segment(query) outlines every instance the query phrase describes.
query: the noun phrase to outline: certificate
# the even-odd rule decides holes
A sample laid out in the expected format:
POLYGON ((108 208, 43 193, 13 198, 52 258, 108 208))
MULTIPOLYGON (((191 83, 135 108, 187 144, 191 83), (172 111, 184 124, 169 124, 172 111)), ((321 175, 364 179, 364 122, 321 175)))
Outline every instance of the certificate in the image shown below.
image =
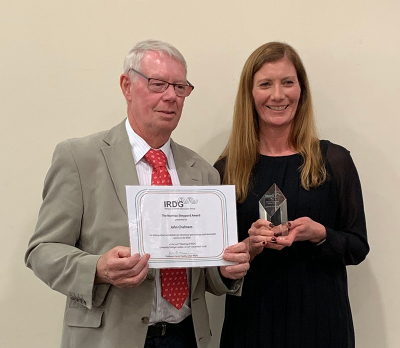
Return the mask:
POLYGON ((151 268, 198 267, 204 267, 226 265, 233 264, 222 259, 224 250, 229 246, 237 243, 236 202, 234 185, 224 185, 222 186, 126 186, 130 239, 131 251, 132 255, 138 252, 141 256, 146 253, 150 254, 149 264, 151 268))

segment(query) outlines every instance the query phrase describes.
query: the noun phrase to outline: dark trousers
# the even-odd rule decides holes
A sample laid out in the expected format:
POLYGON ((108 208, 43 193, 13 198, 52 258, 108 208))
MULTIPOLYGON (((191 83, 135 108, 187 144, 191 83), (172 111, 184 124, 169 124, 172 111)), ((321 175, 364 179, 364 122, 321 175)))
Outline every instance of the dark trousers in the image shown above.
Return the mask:
POLYGON ((147 336, 146 339, 144 348, 197 348, 197 345, 193 325, 192 316, 189 316, 181 322, 177 324, 168 324, 164 335, 156 336, 147 336))

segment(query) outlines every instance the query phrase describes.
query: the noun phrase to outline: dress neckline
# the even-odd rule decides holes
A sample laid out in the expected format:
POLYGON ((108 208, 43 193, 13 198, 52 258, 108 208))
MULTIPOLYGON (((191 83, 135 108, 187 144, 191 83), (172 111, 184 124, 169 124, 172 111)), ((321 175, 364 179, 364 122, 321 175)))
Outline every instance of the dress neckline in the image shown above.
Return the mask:
POLYGON ((278 158, 287 158, 294 157, 300 155, 299 153, 295 153, 290 155, 276 156, 271 156, 267 155, 259 154, 262 159, 262 157, 267 158, 273 158, 271 159, 278 158))

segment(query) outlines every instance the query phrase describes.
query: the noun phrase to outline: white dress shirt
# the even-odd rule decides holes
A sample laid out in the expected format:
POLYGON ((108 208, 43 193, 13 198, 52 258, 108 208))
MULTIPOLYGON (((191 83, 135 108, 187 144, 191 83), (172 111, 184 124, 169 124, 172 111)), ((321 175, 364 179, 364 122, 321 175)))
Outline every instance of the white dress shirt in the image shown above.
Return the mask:
MULTIPOLYGON (((156 284, 154 289, 153 304, 152 310, 149 321, 150 325, 159 322, 163 321, 171 323, 177 323, 181 321, 191 314, 190 301, 190 278, 191 274, 190 269, 187 269, 188 277, 189 295, 181 309, 179 310, 162 297, 161 292, 161 285, 160 270, 156 268, 156 274, 155 278, 156 284)), ((127 118, 126 123, 126 128, 131 146, 133 156, 140 185, 149 186, 151 185, 152 168, 144 158, 144 156, 151 148, 140 136, 133 131, 127 118)), ((180 186, 179 179, 170 145, 170 139, 159 149, 163 151, 167 158, 167 168, 170 174, 173 186, 180 186)))

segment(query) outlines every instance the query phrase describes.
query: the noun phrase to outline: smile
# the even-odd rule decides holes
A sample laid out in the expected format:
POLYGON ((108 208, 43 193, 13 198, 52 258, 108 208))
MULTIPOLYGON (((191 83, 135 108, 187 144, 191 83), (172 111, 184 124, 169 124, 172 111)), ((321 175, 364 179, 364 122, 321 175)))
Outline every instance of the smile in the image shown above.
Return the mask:
POLYGON ((268 108, 275 111, 281 111, 287 108, 290 105, 285 105, 287 106, 267 106, 267 108, 268 108))

